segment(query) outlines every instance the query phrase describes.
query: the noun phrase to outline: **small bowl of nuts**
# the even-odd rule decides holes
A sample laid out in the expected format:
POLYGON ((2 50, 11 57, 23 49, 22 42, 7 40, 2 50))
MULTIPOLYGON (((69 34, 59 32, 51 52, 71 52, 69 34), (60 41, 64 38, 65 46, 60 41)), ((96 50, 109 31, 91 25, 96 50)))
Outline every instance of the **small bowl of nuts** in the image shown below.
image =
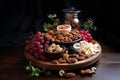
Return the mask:
POLYGON ((58 44, 52 43, 52 44, 45 48, 45 55, 48 60, 56 60, 63 56, 64 53, 66 49, 65 46, 62 46, 58 44))
POLYGON ((70 32, 71 30, 71 25, 65 24, 61 25, 58 25, 57 27, 57 31, 60 32, 70 32))

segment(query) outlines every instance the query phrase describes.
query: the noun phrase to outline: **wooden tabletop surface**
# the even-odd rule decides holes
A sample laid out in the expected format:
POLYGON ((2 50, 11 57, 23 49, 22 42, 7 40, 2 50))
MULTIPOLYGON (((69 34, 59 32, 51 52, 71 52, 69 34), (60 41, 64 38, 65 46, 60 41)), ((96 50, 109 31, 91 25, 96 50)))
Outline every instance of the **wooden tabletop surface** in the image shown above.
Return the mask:
MULTIPOLYGON (((120 80, 120 51, 115 50, 112 48, 108 46, 101 44, 102 48, 102 56, 98 62, 95 64, 91 66, 96 66, 97 68, 97 70, 95 74, 91 75, 86 75, 84 76, 79 74, 79 70, 76 71, 78 72, 76 76, 71 78, 60 77, 57 73, 57 71, 53 71, 52 75, 50 76, 41 75, 36 79, 39 80, 120 80)), ((0 48, 0 80, 31 80, 31 79, 27 73, 25 72, 25 68, 24 68, 27 63, 28 65, 28 62, 25 57, 24 52, 24 46, 19 46, 21 47, 12 47, 4 48, 0 48)))

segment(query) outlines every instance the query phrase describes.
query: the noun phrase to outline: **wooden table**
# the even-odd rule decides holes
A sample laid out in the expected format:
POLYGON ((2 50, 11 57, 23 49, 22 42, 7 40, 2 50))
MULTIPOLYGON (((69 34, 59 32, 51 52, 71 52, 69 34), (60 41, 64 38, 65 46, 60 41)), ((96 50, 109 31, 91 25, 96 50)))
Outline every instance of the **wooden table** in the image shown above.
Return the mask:
MULTIPOLYGON (((95 64, 93 65, 97 67, 97 70, 95 74, 91 75, 89 75, 83 76, 79 74, 79 69, 77 74, 76 76, 72 78, 68 78, 60 77, 57 73, 57 71, 53 71, 53 75, 51 76, 45 77, 47 76, 41 75, 40 78, 39 76, 37 80, 120 80, 120 52, 113 49, 108 46, 101 44, 102 46, 102 56, 100 60, 95 64)), ((20 46, 18 47, 12 47, 4 48, 0 48, 0 80, 30 80, 30 78, 28 74, 26 74, 25 69, 26 68, 24 68, 27 63, 28 65, 28 60, 27 62, 24 54, 24 46, 20 46)))

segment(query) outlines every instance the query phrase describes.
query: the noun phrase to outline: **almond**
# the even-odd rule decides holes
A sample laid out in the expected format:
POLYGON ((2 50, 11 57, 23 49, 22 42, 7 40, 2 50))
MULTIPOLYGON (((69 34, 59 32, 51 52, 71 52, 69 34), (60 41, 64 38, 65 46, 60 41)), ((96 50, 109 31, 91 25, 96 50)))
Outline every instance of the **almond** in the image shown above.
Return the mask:
POLYGON ((71 62, 72 63, 76 63, 78 60, 75 58, 69 58, 71 62))
POLYGON ((66 63, 67 61, 62 58, 59 58, 58 61, 60 63, 66 63))
POLYGON ((69 73, 65 73, 64 76, 69 78, 72 77, 76 76, 76 74, 72 72, 67 72, 69 73))
POLYGON ((89 69, 87 69, 83 71, 85 72, 83 73, 87 74, 91 73, 91 70, 89 69))
POLYGON ((51 63, 56 64, 60 63, 57 61, 59 60, 52 60, 51 63))

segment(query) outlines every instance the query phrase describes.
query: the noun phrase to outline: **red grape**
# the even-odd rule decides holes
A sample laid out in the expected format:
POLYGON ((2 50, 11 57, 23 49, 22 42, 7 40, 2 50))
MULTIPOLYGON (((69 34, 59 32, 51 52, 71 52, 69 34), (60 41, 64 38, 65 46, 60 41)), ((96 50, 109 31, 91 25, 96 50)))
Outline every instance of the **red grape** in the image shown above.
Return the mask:
POLYGON ((85 29, 81 30, 80 29, 81 38, 82 36, 81 40, 84 41, 88 41, 88 42, 92 40, 93 39, 91 34, 90 34, 88 30, 83 30, 85 29))
POLYGON ((38 31, 36 34, 40 36, 42 35, 42 33, 38 31))
POLYGON ((34 58, 38 59, 42 59, 43 60, 44 59, 45 60, 44 52, 44 48, 48 46, 49 42, 50 41, 45 41, 43 35, 42 37, 42 33, 41 32, 37 32, 37 33, 33 35, 28 37, 28 38, 25 42, 25 52, 31 54, 34 58))

